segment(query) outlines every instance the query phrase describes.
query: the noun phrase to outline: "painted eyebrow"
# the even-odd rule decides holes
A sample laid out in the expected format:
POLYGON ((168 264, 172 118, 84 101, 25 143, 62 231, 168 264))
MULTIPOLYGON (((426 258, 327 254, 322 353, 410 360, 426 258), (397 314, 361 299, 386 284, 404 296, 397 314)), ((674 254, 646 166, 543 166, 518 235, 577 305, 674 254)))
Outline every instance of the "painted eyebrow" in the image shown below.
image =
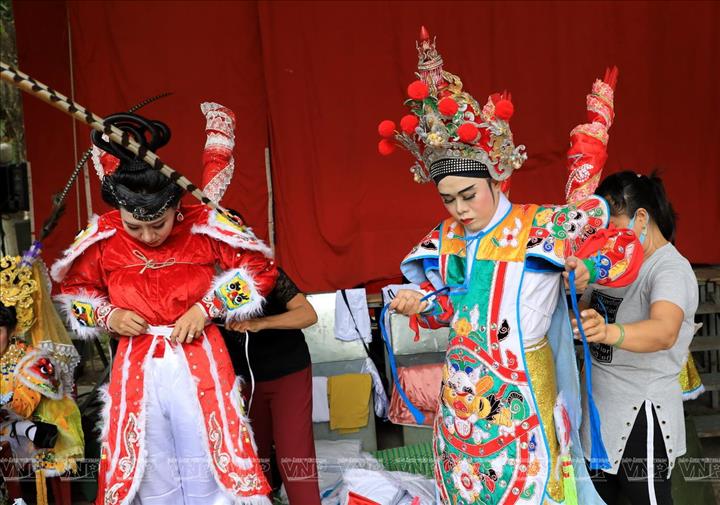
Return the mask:
MULTIPOLYGON (((475 188, 475 184, 473 184, 457 192, 458 195, 467 191, 475 188)), ((454 195, 441 193, 439 194, 443 197, 451 197, 454 195)))

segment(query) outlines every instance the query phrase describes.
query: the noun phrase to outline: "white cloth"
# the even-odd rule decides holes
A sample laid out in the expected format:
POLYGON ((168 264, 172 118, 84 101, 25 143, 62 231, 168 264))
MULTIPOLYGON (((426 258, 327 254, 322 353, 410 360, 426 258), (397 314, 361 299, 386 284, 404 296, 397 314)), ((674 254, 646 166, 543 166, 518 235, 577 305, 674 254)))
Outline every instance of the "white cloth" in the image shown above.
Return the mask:
POLYGON ((351 491, 376 502, 382 505, 410 505, 415 497, 419 498, 420 505, 435 505, 435 485, 434 480, 418 475, 401 472, 392 472, 357 468, 346 470, 343 474, 345 489, 343 494, 345 499, 343 503, 347 503, 347 493, 351 491))
POLYGON ((329 408, 327 388, 328 377, 314 376, 312 379, 312 422, 329 422, 329 408))
POLYGON ((347 298, 347 305, 344 300, 342 290, 338 290, 336 294, 335 311, 335 335, 337 339, 344 341, 355 341, 360 337, 368 344, 371 340, 371 334, 369 310, 367 304, 366 292, 364 288, 344 290, 347 298))
POLYGON ((389 401, 378 371, 373 361, 368 356, 363 364, 361 371, 361 373, 366 373, 371 375, 373 387, 374 405, 375 415, 381 418, 386 418, 388 413, 389 401))
MULTIPOLYGON (((234 503, 217 484, 208 463, 208 451, 204 437, 199 436, 202 421, 190 413, 198 411, 197 400, 191 396, 194 388, 190 382, 190 374, 183 356, 166 344, 164 357, 150 360, 146 374, 146 449, 147 465, 132 505, 229 505, 234 503)), ((168 332, 154 327, 152 333, 167 338, 168 332)))

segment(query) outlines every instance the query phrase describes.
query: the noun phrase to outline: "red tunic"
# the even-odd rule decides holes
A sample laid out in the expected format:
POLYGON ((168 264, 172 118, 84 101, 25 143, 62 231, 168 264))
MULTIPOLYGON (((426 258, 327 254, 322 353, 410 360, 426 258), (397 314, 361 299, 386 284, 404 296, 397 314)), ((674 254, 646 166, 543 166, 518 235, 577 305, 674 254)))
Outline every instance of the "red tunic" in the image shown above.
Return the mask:
MULTIPOLYGON (((53 268, 54 277, 61 282, 61 299, 74 329, 83 336, 93 336, 104 327, 113 308, 131 309, 153 326, 171 325, 194 304, 204 299, 203 307, 210 313, 227 312, 229 318, 243 318, 253 316, 262 306, 262 296, 271 289, 277 274, 273 262, 264 255, 268 250, 248 230, 229 222, 215 212, 201 206, 183 207, 184 220, 177 223, 162 246, 153 248, 142 245, 124 231, 118 210, 105 214, 91 224, 53 268), (213 284, 218 269, 224 271, 213 284)), ((229 493, 240 500, 257 500, 270 491, 263 476, 242 409, 238 384, 222 338, 214 325, 208 325, 202 337, 181 346, 188 371, 193 376, 202 426, 216 480, 229 493)), ((162 336, 147 334, 134 337, 121 337, 109 385, 102 439, 99 504, 131 503, 140 482, 145 464, 144 425, 144 365, 166 344, 162 336)))

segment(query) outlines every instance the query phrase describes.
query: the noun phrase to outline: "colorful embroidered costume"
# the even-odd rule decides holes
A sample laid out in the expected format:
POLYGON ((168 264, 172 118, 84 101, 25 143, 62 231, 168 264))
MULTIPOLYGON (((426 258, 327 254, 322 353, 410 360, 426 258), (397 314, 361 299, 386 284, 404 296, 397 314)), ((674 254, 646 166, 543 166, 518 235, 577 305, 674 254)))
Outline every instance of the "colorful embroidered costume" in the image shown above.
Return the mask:
MULTIPOLYGON (((598 80, 588 100, 591 122, 574 129, 569 159, 571 174, 567 205, 512 205, 501 192, 494 216, 480 232, 468 233, 462 223, 449 217, 428 234, 401 263, 402 273, 426 293, 447 289, 418 320, 425 327, 450 326, 440 404, 434 427, 435 476, 441 500, 447 504, 490 504, 601 503, 588 479, 578 435, 581 417, 580 391, 573 342, 560 274, 568 256, 578 255, 589 239, 608 226, 609 210, 604 200, 591 194, 604 161, 608 130, 612 117, 612 85, 598 80), (577 482, 571 478, 573 466, 577 482)), ((508 122, 513 110, 509 94, 493 95, 482 108, 462 87, 460 78, 442 69, 443 62, 424 27, 418 45, 420 78, 407 88, 413 113, 402 118, 399 133, 388 120, 380 124, 380 152, 392 151, 392 137, 416 157, 412 171, 417 181, 438 180, 448 175, 487 177, 507 183, 510 176, 525 161, 524 146, 514 146, 508 122)), ((635 236, 619 231, 602 237, 591 251, 585 251, 586 264, 600 282, 629 283, 637 262, 632 257, 635 236)))
POLYGON ((79 358, 50 300, 50 285, 43 263, 27 255, 22 258, 8 257, 0 259, 2 295, 0 299, 0 311, 13 310, 18 321, 13 333, 17 336, 23 335, 30 344, 18 341, 9 345, 0 358, 0 402, 5 418, 0 426, 0 439, 10 442, 13 456, 18 462, 30 463, 37 476, 39 502, 47 504, 44 477, 56 476, 77 470, 77 460, 84 456, 84 440, 79 409, 71 396, 73 389, 73 372, 79 358), (36 435, 49 429, 51 434, 47 437, 37 436, 28 437, 28 432, 36 435), (44 428, 37 428, 38 424, 44 424, 44 428))
MULTIPOLYGON (((266 294, 272 289, 277 273, 266 246, 247 228, 218 212, 203 206, 182 206, 183 219, 177 218, 168 238, 157 247, 149 247, 125 232, 118 210, 95 217, 52 269, 54 279, 61 284, 61 302, 73 329, 81 336, 92 337, 107 329, 111 314, 118 308, 134 311, 149 324, 147 333, 134 337, 120 336, 106 399, 97 504, 128 504, 175 470, 156 466, 161 451, 168 451, 170 460, 188 458, 178 447, 200 441, 202 452, 200 464, 210 466, 212 478, 224 495, 199 497, 202 492, 215 493, 207 483, 190 498, 187 489, 173 489, 173 495, 152 503, 267 503, 268 487, 258 462, 250 429, 243 412, 239 385, 220 333, 213 324, 206 326, 202 336, 187 344, 171 344, 168 338, 172 325, 196 303, 202 307, 208 318, 244 319, 259 314, 266 294), (165 415, 171 419, 175 448, 157 439, 168 435, 155 429, 165 415)), ((204 104, 208 136, 204 168, 216 167, 222 154, 224 165, 231 164, 233 115, 227 108, 214 104, 204 104)), ((226 186, 215 180, 216 197, 221 196, 226 186)), ((151 213, 141 208, 131 211, 141 219, 151 213)), ((109 153, 99 152, 98 158, 106 167, 109 153)))

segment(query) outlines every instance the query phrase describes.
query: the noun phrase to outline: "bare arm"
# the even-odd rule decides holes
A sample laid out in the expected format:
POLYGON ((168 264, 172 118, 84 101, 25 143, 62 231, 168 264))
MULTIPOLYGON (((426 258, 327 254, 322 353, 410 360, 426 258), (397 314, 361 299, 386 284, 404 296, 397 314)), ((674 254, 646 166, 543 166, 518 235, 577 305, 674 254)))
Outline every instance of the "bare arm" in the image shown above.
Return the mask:
MULTIPOLYGON (((636 352, 653 352, 670 349, 676 342, 684 316, 683 310, 674 303, 666 301, 657 301, 650 306, 650 319, 633 323, 623 324, 625 335, 624 339, 619 347, 625 350, 636 352)), ((606 325, 603 317, 593 309, 586 309, 581 312, 583 327, 589 342, 604 343, 612 346, 621 338, 621 332, 619 326, 615 324, 606 325)), ((572 322, 576 336, 578 334, 576 320, 573 318, 572 322)))
POLYGON ((299 293, 289 300, 286 305, 287 311, 281 314, 254 319, 230 323, 229 328, 235 331, 248 331, 255 332, 266 329, 279 329, 283 330, 298 329, 303 329, 309 327, 317 322, 317 315, 314 309, 303 294, 299 293))

